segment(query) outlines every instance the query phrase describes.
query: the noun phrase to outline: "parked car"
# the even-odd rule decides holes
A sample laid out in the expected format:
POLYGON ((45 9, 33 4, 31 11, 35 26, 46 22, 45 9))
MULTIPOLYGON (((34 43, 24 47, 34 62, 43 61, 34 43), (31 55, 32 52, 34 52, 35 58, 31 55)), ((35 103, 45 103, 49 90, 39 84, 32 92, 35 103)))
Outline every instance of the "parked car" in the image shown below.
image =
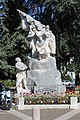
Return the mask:
POLYGON ((71 85, 75 85, 75 79, 72 79, 71 81, 71 85))
POLYGON ((67 86, 71 85, 71 84, 70 80, 62 80, 63 85, 67 86))
POLYGON ((10 89, 4 87, 4 86, 0 81, 0 108, 6 110, 10 110, 11 106, 11 100, 10 89))

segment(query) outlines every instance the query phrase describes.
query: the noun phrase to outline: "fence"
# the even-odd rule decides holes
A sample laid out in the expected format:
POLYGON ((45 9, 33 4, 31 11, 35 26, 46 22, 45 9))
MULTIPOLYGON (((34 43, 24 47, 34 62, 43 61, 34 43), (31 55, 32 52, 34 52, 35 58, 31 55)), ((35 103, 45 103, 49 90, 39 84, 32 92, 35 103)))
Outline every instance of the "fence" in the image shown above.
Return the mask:
POLYGON ((20 97, 19 99, 18 106, 18 110, 32 109, 32 120, 40 120, 40 109, 50 109, 57 108, 62 109, 60 108, 64 109, 62 108, 67 108, 71 109, 69 108, 74 109, 79 109, 80 107, 80 103, 78 103, 78 98, 76 97, 71 97, 70 100, 70 104, 62 104, 58 105, 60 104, 50 105, 46 104, 48 105, 24 105, 24 97, 20 97))
POLYGON ((76 108, 80 107, 80 103, 78 103, 78 98, 76 97, 70 97, 70 104, 41 104, 43 105, 39 104, 36 104, 32 105, 34 104, 29 105, 25 105, 24 102, 24 97, 20 97, 18 102, 17 106, 19 110, 24 109, 31 109, 35 106, 39 106, 41 110, 42 109, 45 108, 43 109, 52 108, 72 108, 76 109, 76 108))

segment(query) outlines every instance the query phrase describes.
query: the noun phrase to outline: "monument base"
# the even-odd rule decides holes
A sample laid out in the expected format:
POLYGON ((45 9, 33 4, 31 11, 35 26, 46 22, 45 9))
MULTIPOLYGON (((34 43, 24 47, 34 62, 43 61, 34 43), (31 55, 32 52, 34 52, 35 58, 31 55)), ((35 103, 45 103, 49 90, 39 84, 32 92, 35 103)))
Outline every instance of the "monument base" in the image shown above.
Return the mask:
POLYGON ((43 93, 45 92, 50 92, 48 93, 53 92, 54 92, 58 94, 63 93, 65 93, 66 89, 66 88, 62 83, 61 79, 61 75, 59 71, 57 70, 55 57, 48 57, 45 59, 40 60, 34 59, 30 59, 29 61, 29 65, 30 69, 31 70, 27 71, 27 82, 29 90, 33 89, 35 93, 36 92, 43 93))

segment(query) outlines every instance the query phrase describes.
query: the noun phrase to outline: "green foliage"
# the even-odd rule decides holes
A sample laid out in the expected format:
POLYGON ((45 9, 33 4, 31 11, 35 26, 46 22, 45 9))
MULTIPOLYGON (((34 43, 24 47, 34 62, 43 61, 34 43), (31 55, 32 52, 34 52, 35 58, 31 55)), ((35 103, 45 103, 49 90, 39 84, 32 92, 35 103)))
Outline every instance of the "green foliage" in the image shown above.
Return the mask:
POLYGON ((74 56, 76 60, 75 61, 76 64, 79 60, 79 58, 78 58, 80 53, 79 48, 80 48, 79 44, 80 40, 80 38, 77 39, 78 35, 79 37, 80 31, 79 33, 80 29, 79 31, 80 27, 80 19, 79 21, 80 15, 79 13, 80 9, 80 1, 76 0, 78 1, 73 0, 69 1, 70 0, 65 0, 63 1, 57 1, 56 10, 55 8, 55 13, 57 20, 57 22, 56 23, 58 28, 57 28, 58 30, 57 31, 59 35, 58 38, 57 36, 58 42, 60 44, 56 44, 60 47, 56 47, 58 48, 58 52, 62 57, 64 61, 62 62, 66 62, 69 61, 70 58, 74 56), (67 61, 64 60, 67 59, 67 61), (61 32, 58 32, 59 31, 61 32))
POLYGON ((45 10, 44 13, 37 13, 36 16, 37 16, 36 18, 46 25, 47 24, 49 24, 51 29, 56 37, 57 52, 56 56, 58 69, 61 69, 61 64, 64 68, 64 65, 69 71, 69 69, 73 69, 76 73, 76 74, 80 72, 80 0, 39 0, 40 1, 36 0, 34 3, 34 0, 28 0, 26 4, 24 4, 24 0, 14 0, 7 2, 7 4, 6 5, 8 9, 9 10, 5 11, 6 17, 4 22, 5 28, 3 25, 3 35, 0 42, 0 69, 1 77, 3 76, 10 77, 14 76, 15 72, 15 67, 14 69, 15 61, 15 57, 18 56, 22 58, 23 61, 24 59, 26 63, 27 59, 27 57, 26 55, 28 51, 29 42, 27 40, 27 33, 24 32, 19 25, 21 21, 20 17, 16 9, 19 9, 27 13, 28 10, 29 12, 29 5, 34 6, 30 8, 33 9, 34 9, 35 5, 39 5, 41 8, 43 4, 45 6, 45 10), (70 60, 73 56, 74 58, 74 59, 70 66, 69 64, 67 67, 67 64, 70 60))
POLYGON ((13 34, 9 34, 9 33, 4 34, 2 38, 1 37, 0 46, 1 46, 0 51, 0 59, 1 57, 0 64, 0 70, 2 75, 0 76, 8 77, 12 79, 13 78, 14 80, 15 70, 15 65, 14 67, 15 63, 15 59, 17 55, 18 56, 22 58, 24 61, 23 56, 25 56, 25 61, 27 61, 28 46, 29 44, 26 38, 26 34, 22 31, 20 27, 19 26, 19 30, 18 27, 13 34))
POLYGON ((76 0, 49 0, 41 1, 43 0, 38 1, 36 0, 35 4, 33 1, 33 0, 32 1, 33 4, 30 5, 32 5, 37 4, 35 5, 39 4, 40 6, 43 5, 45 6, 45 10, 44 13, 38 13, 34 15, 38 18, 39 18, 40 21, 45 24, 49 24, 51 29, 56 37, 57 51, 57 56, 56 54, 57 61, 57 65, 60 70, 61 63, 64 67, 65 66, 68 64, 66 63, 70 61, 70 58, 74 57, 74 62, 75 70, 77 66, 77 71, 80 71, 80 63, 79 65, 80 59, 80 54, 79 56, 80 52, 80 1, 78 0, 74 1, 76 0))
POLYGON ((64 104, 62 103, 66 104, 69 104, 69 98, 66 96, 56 96, 52 95, 48 94, 50 95, 46 94, 42 94, 44 95, 29 95, 31 96, 27 95, 29 96, 24 96, 25 104, 30 104, 28 105, 33 104, 64 104))
POLYGON ((20 21, 20 17, 17 11, 15 10, 18 9, 19 9, 26 12, 26 8, 23 3, 24 3, 24 0, 10 0, 12 1, 8 1, 6 4, 6 6, 8 9, 6 12, 6 17, 5 24, 7 28, 8 28, 10 33, 14 32, 15 30, 14 29, 18 27, 20 23, 21 19, 20 21))
POLYGON ((62 80, 70 80, 71 81, 72 80, 70 76, 65 74, 65 71, 62 75, 62 80))
POLYGON ((26 62, 27 60, 27 54, 28 48, 27 44, 30 44, 27 41, 26 36, 27 36, 25 32, 21 29, 21 26, 19 26, 21 20, 17 11, 16 10, 16 9, 20 9, 19 8, 24 11, 26 10, 26 9, 23 4, 24 0, 15 0, 7 2, 6 6, 8 9, 9 10, 5 11, 5 16, 6 16, 4 21, 3 30, 3 36, 1 37, 0 44, 0 78, 3 79, 15 79, 15 58, 19 56, 20 58, 21 56, 22 60, 24 60, 23 57, 24 56, 26 56, 25 59, 26 62))
POLYGON ((7 80, 0 80, 4 85, 6 88, 15 87, 16 86, 16 82, 15 81, 7 80))

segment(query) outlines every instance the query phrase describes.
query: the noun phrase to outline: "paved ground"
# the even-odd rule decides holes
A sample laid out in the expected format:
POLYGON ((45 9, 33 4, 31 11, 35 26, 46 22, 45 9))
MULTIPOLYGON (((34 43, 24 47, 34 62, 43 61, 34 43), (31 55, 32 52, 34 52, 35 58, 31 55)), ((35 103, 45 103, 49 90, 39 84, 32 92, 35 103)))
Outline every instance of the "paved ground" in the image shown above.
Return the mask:
MULTIPOLYGON (((65 109, 50 109, 46 110, 40 110, 40 115, 41 119, 39 120, 80 120, 80 110, 65 109)), ((0 120, 32 120, 32 117, 31 119, 32 115, 32 110, 22 110, 18 111, 14 109, 10 109, 12 110, 7 111, 9 110, 0 110, 0 120)))
MULTIPOLYGON (((72 110, 68 109, 60 109, 62 110, 58 109, 49 109, 47 110, 42 110, 40 111, 41 117, 40 115, 41 119, 42 120, 53 120, 58 117, 72 110)), ((32 110, 30 111, 24 110, 26 111, 19 111, 30 116, 32 116, 32 110)))
POLYGON ((23 120, 18 117, 9 113, 8 111, 4 110, 0 110, 0 120, 23 120))

